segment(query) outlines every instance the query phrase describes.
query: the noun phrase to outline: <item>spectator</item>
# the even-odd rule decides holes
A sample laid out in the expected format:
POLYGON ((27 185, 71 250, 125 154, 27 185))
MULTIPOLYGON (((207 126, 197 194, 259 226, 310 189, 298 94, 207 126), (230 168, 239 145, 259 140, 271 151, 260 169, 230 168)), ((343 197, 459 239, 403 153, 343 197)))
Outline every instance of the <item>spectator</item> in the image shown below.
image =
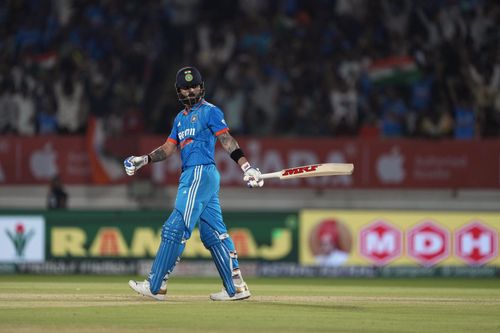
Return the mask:
POLYGON ((14 89, 13 82, 9 79, 3 81, 1 85, 0 100, 0 134, 15 134, 17 131, 17 126, 16 128, 19 108, 18 110, 18 105, 15 100, 14 93, 14 89))
POLYGON ((57 112, 55 102, 53 95, 48 93, 47 87, 42 89, 41 93, 38 97, 37 103, 38 109, 36 114, 37 126, 37 134, 57 134, 58 129, 57 116, 57 112))
POLYGON ((112 95, 112 90, 111 83, 107 82, 103 76, 100 73, 89 79, 86 85, 86 93, 88 97, 89 101, 89 113, 99 118, 108 116, 110 112, 112 95))
POLYGON ((486 119, 485 121, 486 125, 486 129, 485 134, 490 137, 495 135, 496 137, 500 136, 500 92, 496 94, 493 106, 487 110, 486 119))
POLYGON ((66 209, 68 205, 68 195, 63 186, 59 177, 57 175, 52 178, 50 185, 49 191, 47 197, 47 209, 66 209))
POLYGON ((240 89, 238 89, 239 85, 236 84, 232 86, 226 85, 219 85, 214 95, 214 102, 221 106, 222 110, 224 110, 225 114, 225 118, 228 124, 231 124, 231 132, 235 134, 240 134, 244 133, 244 115, 246 104, 246 98, 244 92, 240 89))
POLYGON ((431 105, 433 86, 433 79, 432 74, 425 73, 422 77, 410 85, 410 107, 407 119, 407 135, 414 135, 417 130, 417 123, 425 114, 426 116, 433 115, 428 120, 436 115, 436 112, 430 111, 431 105))
MULTIPOLYGON (((35 124, 41 133, 53 133, 53 114, 46 102, 56 96, 57 121, 61 131, 70 133, 82 129, 87 102, 89 114, 102 119, 105 126, 113 126, 112 119, 120 118, 120 124, 135 123, 137 114, 112 110, 118 105, 137 105, 151 133, 163 128, 156 125, 168 120, 178 111, 175 97, 165 93, 172 84, 168 79, 181 61, 196 62, 206 71, 205 84, 207 96, 224 94, 232 96, 227 105, 236 118, 249 119, 241 133, 269 135, 275 130, 286 135, 332 135, 327 128, 328 109, 334 108, 334 134, 359 135, 361 125, 374 130, 379 122, 384 135, 406 136, 422 134, 419 121, 424 117, 439 117, 429 104, 433 93, 447 85, 450 79, 467 85, 474 95, 469 103, 479 121, 488 120, 484 131, 475 135, 497 135, 496 111, 499 74, 495 68, 498 47, 500 4, 495 1, 422 1, 360 0, 267 2, 263 1, 224 1, 209 3, 197 0, 153 0, 144 5, 128 0, 122 5, 107 1, 36 1, 21 0, 0 2, 0 12, 9 29, 4 29, 0 43, 1 81, 13 79, 12 93, 19 90, 22 82, 32 76, 28 88, 38 96, 24 95, 23 100, 31 99, 36 111, 35 124), (397 100, 373 98, 379 91, 389 89, 364 67, 368 62, 395 57, 414 59, 413 68, 390 65, 380 69, 393 78, 410 70, 413 74, 424 73, 420 81, 409 80, 394 82, 398 91, 397 100), (311 113, 311 119, 319 119, 320 126, 297 126, 303 119, 303 111, 296 111, 299 100, 311 113), (330 79, 334 72, 347 82, 349 89, 331 88, 330 79), (265 117, 269 126, 262 128, 262 121, 254 121, 257 115, 265 117), (196 22, 197 29, 190 36, 187 30, 196 22), (397 118, 405 118, 405 123, 394 127, 397 118), (40 92, 35 88, 49 84, 50 88, 40 92), (343 99, 351 106, 339 105, 343 99), (396 109, 405 114, 396 116, 396 109), (346 113, 347 108, 357 109, 346 113)), ((0 115, 0 132, 15 133, 23 122, 23 133, 30 133, 29 112, 12 107, 8 94, 2 89, 0 99, 3 106, 0 115)), ((447 99, 442 101, 444 109, 452 110, 457 104, 447 99)))
POLYGON ((476 138, 479 133, 479 122, 472 101, 472 96, 467 87, 457 82, 455 85, 451 85, 450 93, 451 95, 453 106, 453 112, 455 125, 454 130, 454 138, 460 140, 468 140, 476 138))
POLYGON ((498 49, 496 53, 496 61, 493 65, 491 76, 487 89, 488 89, 488 95, 490 96, 491 104, 487 107, 486 112, 486 117, 485 122, 486 126, 485 133, 488 136, 500 136, 500 49, 498 49))
POLYGON ((314 130, 318 129, 321 124, 322 123, 318 123, 314 116, 315 114, 314 107, 314 103, 312 97, 305 95, 299 95, 296 99, 293 109, 294 115, 294 120, 293 133, 297 133, 300 135, 307 135, 316 134, 314 130))
POLYGON ((18 112, 17 123, 17 130, 18 134, 23 135, 30 136, 35 134, 35 107, 33 95, 30 92, 27 83, 23 81, 20 89, 14 96, 14 100, 17 105, 18 112))
POLYGON ((262 111, 266 120, 260 124, 262 131, 266 134, 270 134, 277 119, 275 119, 276 115, 276 106, 277 102, 279 85, 276 79, 267 75, 260 70, 256 75, 256 79, 257 83, 252 93, 249 97, 253 100, 256 107, 262 111))
POLYGON ((442 98, 436 98, 434 102, 432 107, 428 108, 422 115, 420 119, 419 123, 418 133, 422 136, 427 138, 436 139, 450 138, 453 135, 454 125, 453 117, 450 111, 447 107, 442 98))
POLYGON ((210 25, 206 23, 199 26, 197 33, 198 42, 200 49, 198 53, 198 62, 204 67, 210 68, 213 73, 217 72, 217 69, 227 63, 234 51, 236 42, 236 38, 231 28, 222 26, 213 28, 209 26, 210 25))
POLYGON ((470 100, 466 98, 460 97, 457 104, 454 107, 455 128, 454 135, 455 139, 464 140, 468 140, 476 138, 478 133, 478 124, 476 116, 470 100))
POLYGON ((72 134, 80 132, 84 128, 83 120, 85 120, 83 106, 83 86, 81 82, 73 77, 70 73, 65 73, 61 79, 55 83, 54 90, 58 107, 57 108, 57 120, 59 129, 59 133, 72 134))
POLYGON ((358 125, 358 98, 356 90, 352 87, 350 87, 346 81, 342 79, 338 79, 330 91, 329 99, 332 112, 330 120, 332 128, 332 135, 355 135, 358 125))
POLYGON ((365 112, 364 112, 362 120, 359 131, 359 136, 362 138, 370 139, 374 139, 380 137, 380 124, 379 124, 377 115, 373 112, 369 111, 365 112))
POLYGON ((387 137, 402 137, 405 135, 408 110, 401 93, 396 87, 387 87, 387 93, 382 103, 381 124, 382 136, 387 137))

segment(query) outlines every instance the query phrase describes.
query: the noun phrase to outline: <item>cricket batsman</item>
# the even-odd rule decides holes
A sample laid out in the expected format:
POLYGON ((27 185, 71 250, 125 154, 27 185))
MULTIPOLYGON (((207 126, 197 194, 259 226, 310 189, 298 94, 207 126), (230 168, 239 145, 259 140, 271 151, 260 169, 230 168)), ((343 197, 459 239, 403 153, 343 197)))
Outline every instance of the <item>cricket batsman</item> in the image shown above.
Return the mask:
POLYGON ((210 299, 216 301, 242 300, 251 296, 250 291, 241 274, 234 244, 228 233, 223 219, 219 200, 220 176, 214 160, 215 147, 217 137, 229 155, 241 168, 244 175, 243 179, 249 187, 263 187, 264 180, 260 179, 261 171, 251 166, 237 142, 230 134, 222 110, 204 99, 205 91, 201 73, 194 67, 183 67, 177 72, 175 86, 179 100, 185 108, 176 115, 170 134, 165 143, 147 155, 128 157, 124 162, 125 171, 130 176, 134 175, 140 168, 150 163, 162 161, 171 156, 179 148, 181 156, 182 169, 173 211, 163 225, 161 233, 161 242, 148 277, 144 282, 129 280, 129 286, 139 294, 158 300, 166 300, 168 277, 181 257, 186 242, 190 237, 195 226, 199 223, 200 237, 205 247, 210 251, 212 258, 222 280, 223 288, 221 292, 211 294, 210 299))

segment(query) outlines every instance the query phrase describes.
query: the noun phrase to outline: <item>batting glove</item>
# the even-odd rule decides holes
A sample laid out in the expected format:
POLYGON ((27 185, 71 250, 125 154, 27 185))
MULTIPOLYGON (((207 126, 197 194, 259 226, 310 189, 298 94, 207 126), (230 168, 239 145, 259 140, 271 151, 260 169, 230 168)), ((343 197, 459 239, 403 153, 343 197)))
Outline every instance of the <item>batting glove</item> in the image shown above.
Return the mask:
POLYGON ((243 179, 246 183, 247 181, 247 186, 253 188, 258 187, 262 187, 264 184, 264 180, 260 178, 261 174, 261 173, 258 168, 254 168, 247 162, 241 166, 242 171, 243 169, 244 175, 243 179))
POLYGON ((147 154, 142 156, 131 156, 126 159, 125 158, 124 165, 126 173, 130 176, 134 175, 136 171, 145 165, 148 164, 148 158, 147 154))

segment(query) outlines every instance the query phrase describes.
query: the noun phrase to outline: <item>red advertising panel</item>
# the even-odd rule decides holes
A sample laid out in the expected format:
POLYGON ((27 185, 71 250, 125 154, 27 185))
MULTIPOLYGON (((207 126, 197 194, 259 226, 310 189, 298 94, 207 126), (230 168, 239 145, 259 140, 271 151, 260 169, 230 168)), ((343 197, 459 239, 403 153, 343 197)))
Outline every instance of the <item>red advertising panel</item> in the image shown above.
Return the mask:
POLYGON ((28 138, 6 137, 0 138, 0 182, 10 184, 30 184, 47 183, 54 175, 58 174, 68 183, 87 183, 90 178, 90 170, 88 166, 88 157, 84 139, 79 136, 75 136, 62 138, 54 136, 42 136, 44 137, 28 138))
POLYGON ((11 183, 16 181, 16 179, 19 179, 18 173, 16 171, 16 159, 18 154, 17 151, 21 147, 17 141, 8 139, 5 137, 0 137, 0 183, 11 183))
MULTIPOLYGON (((329 162, 354 164, 353 176, 316 177, 283 181, 275 179, 266 181, 266 187, 287 188, 305 187, 316 188, 500 188, 500 140, 462 141, 382 140, 294 139, 260 139, 238 138, 240 144, 252 163, 263 172, 273 172, 292 167, 329 162)), ((67 184, 92 184, 98 178, 92 176, 96 169, 91 167, 99 164, 99 172, 106 173, 105 182, 118 183, 140 178, 149 178, 157 184, 176 185, 181 167, 180 157, 177 153, 167 161, 142 168, 135 177, 126 177, 122 165, 123 158, 129 155, 137 155, 150 152, 164 142, 164 136, 146 136, 135 138, 117 138, 100 145, 98 140, 90 141, 81 136, 61 137, 48 136, 29 138, 8 136, 0 138, 0 184, 32 184, 45 183, 57 172, 67 184)), ((218 144, 215 158, 221 174, 222 186, 242 186, 242 172, 218 144)))
POLYGON ((362 164, 371 166, 369 170, 368 183, 361 185, 371 187, 397 187, 420 188, 451 187, 455 188, 464 187, 500 187, 500 142, 496 141, 405 141, 383 141, 370 143, 363 148, 368 157, 362 164))

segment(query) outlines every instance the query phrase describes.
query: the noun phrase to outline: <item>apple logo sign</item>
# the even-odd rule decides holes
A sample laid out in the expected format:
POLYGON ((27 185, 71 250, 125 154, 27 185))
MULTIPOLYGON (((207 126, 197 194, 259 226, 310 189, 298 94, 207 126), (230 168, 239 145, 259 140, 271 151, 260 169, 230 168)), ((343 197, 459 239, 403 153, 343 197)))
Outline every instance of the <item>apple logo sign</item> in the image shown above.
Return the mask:
POLYGON ((403 165, 404 163, 404 158, 399 151, 398 147, 393 147, 390 153, 382 154, 378 159, 376 163, 376 167, 377 175, 379 179, 382 183, 399 183, 403 181, 405 177, 405 173, 403 165))
POLYGON ((58 170, 56 162, 57 154, 54 150, 51 143, 47 142, 42 149, 36 150, 33 152, 30 158, 30 167, 31 171, 35 178, 40 179, 50 179, 58 173, 58 170))

